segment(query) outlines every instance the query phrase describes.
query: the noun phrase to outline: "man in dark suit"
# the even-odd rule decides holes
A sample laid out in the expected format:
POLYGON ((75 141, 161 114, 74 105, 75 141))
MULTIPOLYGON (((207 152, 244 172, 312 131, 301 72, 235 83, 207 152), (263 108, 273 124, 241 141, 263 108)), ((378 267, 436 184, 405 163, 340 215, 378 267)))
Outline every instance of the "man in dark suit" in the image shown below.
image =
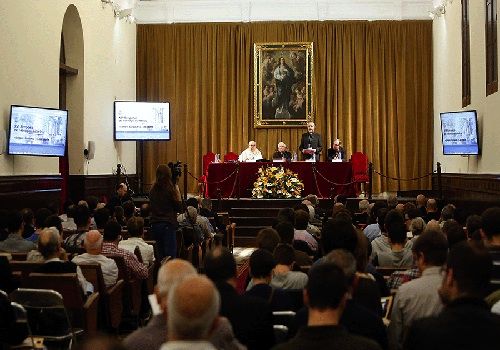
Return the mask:
POLYGON ((234 334, 240 342, 247 346, 249 350, 256 349, 270 349, 274 344, 274 337, 272 319, 272 315, 270 307, 265 301, 257 298, 246 296, 239 296, 235 288, 236 284, 236 263, 232 254, 225 248, 218 247, 207 253, 205 260, 205 273, 215 284, 220 294, 221 300, 220 315, 227 317, 233 326, 234 334))
POLYGON ((315 133, 315 126, 314 122, 308 122, 307 126, 308 132, 303 134, 302 133, 301 142, 299 148, 303 155, 303 159, 306 160, 313 158, 313 155, 315 155, 317 160, 319 160, 319 157, 322 150, 322 145, 321 136, 317 133, 315 133), (315 149, 315 152, 312 152, 311 149, 315 149))
POLYGON ((492 268, 492 260, 487 250, 481 247, 474 246, 465 242, 460 242, 455 245, 449 253, 442 284, 438 294, 446 307, 439 316, 416 320, 411 326, 406 338, 405 349, 438 349, 442 350, 461 349, 477 349, 477 350, 498 348, 498 334, 500 334, 500 316, 491 313, 483 298, 488 290, 492 268))
POLYGON ((340 147, 341 142, 339 139, 335 139, 331 148, 328 149, 327 152, 328 161, 337 160, 346 160, 346 154, 345 150, 341 145, 340 147))
POLYGON ((277 148, 278 146, 278 150, 275 152, 274 153, 272 159, 275 160, 282 160, 291 161, 292 156, 290 152, 288 150, 287 152, 287 147, 285 143, 281 142, 279 142, 277 148))

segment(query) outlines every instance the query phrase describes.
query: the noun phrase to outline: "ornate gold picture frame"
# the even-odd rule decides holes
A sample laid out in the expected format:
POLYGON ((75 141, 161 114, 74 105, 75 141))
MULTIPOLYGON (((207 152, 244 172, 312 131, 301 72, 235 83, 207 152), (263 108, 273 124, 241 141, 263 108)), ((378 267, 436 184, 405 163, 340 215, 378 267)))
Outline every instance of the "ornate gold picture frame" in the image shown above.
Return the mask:
POLYGON ((284 43, 254 43, 254 128, 292 127, 302 127, 310 121, 314 121, 313 114, 313 42, 299 42, 293 43, 288 42, 284 43))

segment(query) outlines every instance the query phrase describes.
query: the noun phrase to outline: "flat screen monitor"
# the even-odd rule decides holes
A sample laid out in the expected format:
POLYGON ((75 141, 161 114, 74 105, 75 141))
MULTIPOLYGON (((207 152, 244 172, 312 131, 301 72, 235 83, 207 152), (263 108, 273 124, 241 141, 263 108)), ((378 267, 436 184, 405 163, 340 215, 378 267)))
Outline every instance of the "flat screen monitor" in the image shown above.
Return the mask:
POLYGON ((171 140, 171 135, 170 122, 169 103, 146 102, 124 101, 114 101, 114 139, 120 141, 136 141, 171 140))
POLYGON ((441 129, 443 149, 443 155, 476 155, 480 154, 480 149, 478 139, 478 131, 477 114, 475 110, 469 110, 471 111, 451 112, 440 113, 441 123, 441 129))
POLYGON ((68 111, 58 109, 12 105, 11 107, 8 143, 8 154, 13 155, 48 156, 65 156, 67 136, 68 111))

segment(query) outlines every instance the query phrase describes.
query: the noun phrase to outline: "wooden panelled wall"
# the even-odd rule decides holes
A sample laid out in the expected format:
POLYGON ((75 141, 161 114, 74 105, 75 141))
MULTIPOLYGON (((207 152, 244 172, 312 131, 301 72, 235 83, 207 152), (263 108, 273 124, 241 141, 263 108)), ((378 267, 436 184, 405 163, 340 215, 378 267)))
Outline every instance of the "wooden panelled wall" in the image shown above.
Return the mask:
MULTIPOLYGON (((317 130, 322 136, 325 150, 337 136, 342 140, 349 155, 358 150, 366 153, 377 171, 392 177, 413 178, 432 172, 433 131, 432 21, 327 21, 323 22, 274 22, 138 25, 137 50, 137 101, 167 101, 171 103, 172 140, 168 142, 149 142, 145 144, 144 183, 151 184, 154 180, 154 172, 157 164, 178 160, 187 163, 193 176, 201 175, 201 156, 209 151, 223 154, 229 151, 239 153, 246 148, 249 140, 255 140, 264 157, 270 157, 279 141, 287 143, 292 152, 296 150, 305 128, 280 128, 256 129, 253 125, 253 43, 288 42, 314 42, 314 61, 313 98, 317 130)), ((399 186, 383 177, 375 177, 374 191, 397 190, 399 186)), ((402 190, 430 188, 430 176, 420 181, 402 183, 402 190)), ((196 181, 190 177, 189 191, 196 191, 196 181)))

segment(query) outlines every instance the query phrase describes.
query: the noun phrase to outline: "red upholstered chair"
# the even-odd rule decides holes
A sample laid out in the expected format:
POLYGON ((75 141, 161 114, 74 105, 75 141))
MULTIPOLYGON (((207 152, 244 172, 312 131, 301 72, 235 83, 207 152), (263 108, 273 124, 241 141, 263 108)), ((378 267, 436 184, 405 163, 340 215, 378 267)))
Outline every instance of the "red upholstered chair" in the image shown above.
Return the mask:
POLYGON ((236 153, 232 152, 229 152, 225 154, 224 158, 224 162, 233 161, 237 161, 239 157, 236 153))
MULTIPOLYGON (((363 188, 365 183, 369 182, 368 169, 368 157, 364 153, 360 152, 356 152, 351 155, 352 175, 352 181, 361 184, 363 188)), ((359 194, 359 188, 357 185, 357 194, 359 194)), ((364 188, 360 189, 363 193, 364 188)))
POLYGON ((200 192, 203 196, 204 197, 206 196, 207 186, 207 182, 208 168, 209 164, 215 161, 215 153, 211 152, 206 153, 208 154, 203 155, 202 160, 202 174, 199 178, 199 182, 200 192))

